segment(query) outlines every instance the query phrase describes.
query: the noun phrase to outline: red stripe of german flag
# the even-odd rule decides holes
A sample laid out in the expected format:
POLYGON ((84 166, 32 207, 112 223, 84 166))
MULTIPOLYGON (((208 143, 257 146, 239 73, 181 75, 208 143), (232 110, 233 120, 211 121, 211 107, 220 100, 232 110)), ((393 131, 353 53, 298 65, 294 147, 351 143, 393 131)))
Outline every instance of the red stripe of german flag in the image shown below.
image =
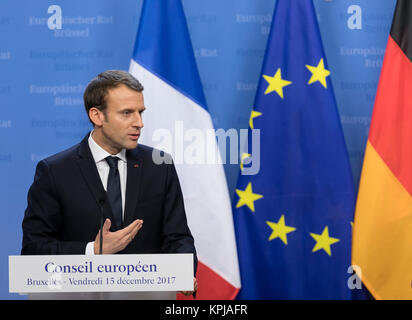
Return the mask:
POLYGON ((363 166, 356 208, 353 235, 352 263, 361 267, 363 282, 376 299, 412 299, 412 61, 412 22, 412 0, 398 0, 385 55, 375 102, 363 166))

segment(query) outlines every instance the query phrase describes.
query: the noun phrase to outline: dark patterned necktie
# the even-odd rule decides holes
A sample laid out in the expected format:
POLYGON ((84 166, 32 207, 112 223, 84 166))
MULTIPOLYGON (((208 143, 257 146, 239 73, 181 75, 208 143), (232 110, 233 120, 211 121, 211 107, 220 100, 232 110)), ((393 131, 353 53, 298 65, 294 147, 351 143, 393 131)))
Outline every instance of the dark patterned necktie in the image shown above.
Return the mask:
POLYGON ((110 169, 108 178, 107 189, 107 196, 112 209, 113 214, 114 218, 114 222, 117 230, 122 228, 122 203, 120 182, 120 178, 118 168, 118 163, 119 157, 110 156, 105 159, 109 165, 110 169))

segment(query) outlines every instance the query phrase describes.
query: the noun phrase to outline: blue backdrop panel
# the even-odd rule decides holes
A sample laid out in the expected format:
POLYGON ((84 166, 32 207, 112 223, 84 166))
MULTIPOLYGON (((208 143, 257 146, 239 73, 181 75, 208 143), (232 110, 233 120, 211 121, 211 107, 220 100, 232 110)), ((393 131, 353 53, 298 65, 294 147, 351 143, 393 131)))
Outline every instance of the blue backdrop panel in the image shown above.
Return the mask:
MULTIPOLYGON (((91 128, 84 110, 82 99, 83 90, 92 77, 106 69, 128 69, 139 22, 142 0, 35 1, 25 0, 2 0, 0 4, 0 212, 2 220, 0 231, 0 299, 18 299, 26 297, 8 293, 8 255, 19 254, 21 245, 21 223, 26 205, 27 191, 32 181, 36 163, 43 158, 77 143, 91 128), (49 30, 48 19, 53 15, 47 11, 50 5, 59 5, 62 11, 63 21, 61 30, 49 30)), ((182 0, 208 107, 216 129, 247 128, 250 112, 252 108, 272 17, 275 0, 196 0, 182 0)), ((394 8, 396 0, 314 0, 316 10, 335 93, 356 186, 359 178, 374 99, 394 8)), ((238 165, 225 164, 225 168, 231 196, 233 196, 239 169, 238 165)))

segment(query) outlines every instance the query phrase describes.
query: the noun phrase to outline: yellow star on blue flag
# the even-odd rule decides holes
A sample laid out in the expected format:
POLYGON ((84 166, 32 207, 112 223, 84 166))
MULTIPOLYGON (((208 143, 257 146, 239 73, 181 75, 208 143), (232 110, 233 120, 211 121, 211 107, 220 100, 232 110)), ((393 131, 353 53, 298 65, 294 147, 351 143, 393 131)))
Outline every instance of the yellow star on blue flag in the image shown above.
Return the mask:
POLYGON ((330 256, 331 256, 331 245, 340 241, 339 239, 335 238, 329 236, 328 226, 326 226, 321 234, 310 233, 311 237, 316 241, 315 247, 314 245, 312 252, 315 252, 322 249, 330 256))
POLYGON ((325 68, 323 58, 321 58, 317 66, 316 67, 314 66, 306 65, 306 67, 312 74, 311 78, 309 79, 308 84, 311 84, 317 81, 321 83, 324 88, 327 88, 326 77, 330 75, 330 71, 326 69, 325 68))
POLYGON ((287 234, 296 230, 296 228, 285 225, 285 217, 283 214, 278 221, 279 222, 275 223, 270 221, 265 221, 272 230, 272 232, 269 238, 269 240, 274 240, 272 239, 280 238, 285 245, 286 245, 288 244, 287 239, 287 234))
POLYGON ((284 98, 283 91, 284 87, 292 84, 292 82, 284 79, 283 80, 281 74, 281 70, 279 67, 273 77, 267 75, 263 75, 263 77, 268 83, 268 85, 266 89, 264 94, 268 94, 275 91, 282 99, 284 98))
POLYGON ((263 198, 263 195, 259 194, 253 192, 252 188, 252 184, 253 183, 249 182, 245 190, 242 190, 236 189, 236 192, 239 197, 239 199, 236 206, 238 208, 245 205, 253 212, 255 212, 255 208, 254 203, 255 201, 260 199, 263 198))

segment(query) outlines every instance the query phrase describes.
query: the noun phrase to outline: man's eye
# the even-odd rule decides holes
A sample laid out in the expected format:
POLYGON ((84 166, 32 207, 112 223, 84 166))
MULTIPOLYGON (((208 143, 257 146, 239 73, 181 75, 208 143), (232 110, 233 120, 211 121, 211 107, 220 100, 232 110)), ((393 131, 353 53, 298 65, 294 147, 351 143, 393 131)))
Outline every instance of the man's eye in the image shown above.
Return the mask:
POLYGON ((129 115, 130 113, 130 111, 126 111, 128 110, 124 111, 123 112, 124 115, 129 115))

